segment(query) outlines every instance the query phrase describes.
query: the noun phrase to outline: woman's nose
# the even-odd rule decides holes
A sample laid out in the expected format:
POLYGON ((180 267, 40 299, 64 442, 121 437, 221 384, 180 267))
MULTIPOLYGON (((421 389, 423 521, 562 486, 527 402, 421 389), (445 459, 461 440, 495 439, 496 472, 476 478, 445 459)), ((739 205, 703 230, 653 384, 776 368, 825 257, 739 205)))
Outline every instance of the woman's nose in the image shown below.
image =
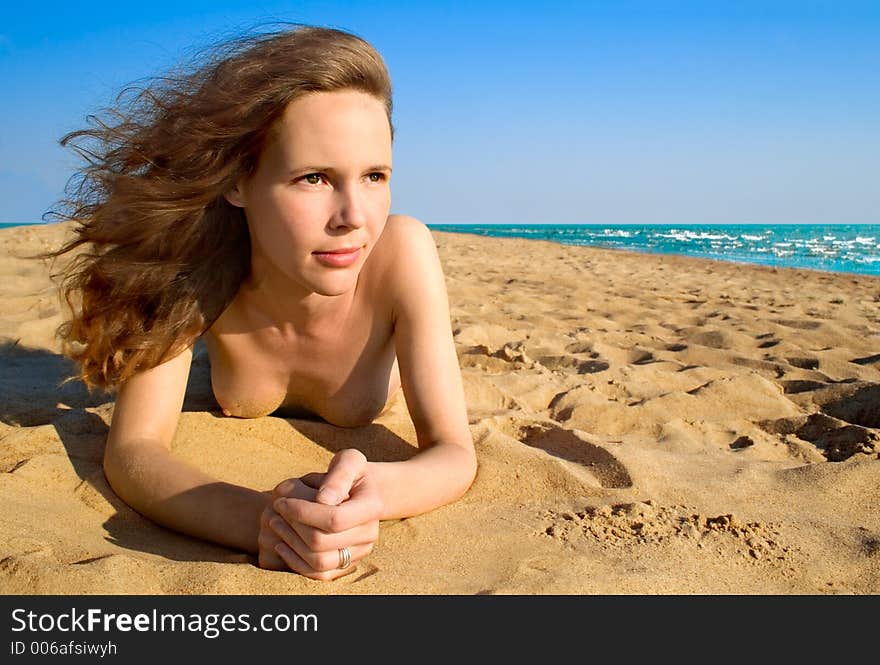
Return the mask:
POLYGON ((364 193, 359 191, 357 187, 347 187, 337 190, 337 207, 332 222, 334 226, 342 226, 354 228, 359 228, 365 225, 367 220, 367 207, 364 193))

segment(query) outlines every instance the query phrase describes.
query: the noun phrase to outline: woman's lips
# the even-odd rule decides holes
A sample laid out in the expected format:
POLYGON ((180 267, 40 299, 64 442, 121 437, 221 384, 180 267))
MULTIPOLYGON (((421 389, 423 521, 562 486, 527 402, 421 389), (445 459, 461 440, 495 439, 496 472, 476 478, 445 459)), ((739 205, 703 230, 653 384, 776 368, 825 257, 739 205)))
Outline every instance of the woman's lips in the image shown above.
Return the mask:
POLYGON ((362 247, 351 247, 342 249, 320 252, 312 252, 318 261, 329 267, 346 267, 355 263, 360 258, 362 247))

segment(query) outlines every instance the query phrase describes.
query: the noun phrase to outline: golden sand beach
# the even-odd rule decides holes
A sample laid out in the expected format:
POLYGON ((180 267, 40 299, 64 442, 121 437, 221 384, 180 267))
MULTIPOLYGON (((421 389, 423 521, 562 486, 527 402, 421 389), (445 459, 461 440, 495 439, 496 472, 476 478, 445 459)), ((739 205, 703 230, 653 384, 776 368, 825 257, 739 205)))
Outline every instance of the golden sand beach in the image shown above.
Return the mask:
MULTIPOLYGON (((544 241, 490 238, 434 232, 449 288, 451 315, 479 463, 475 484, 460 501, 422 516, 382 523, 377 549, 350 575, 330 584, 257 568, 252 557, 168 531, 142 518, 114 495, 103 475, 100 461, 113 406, 112 397, 63 380, 72 372, 53 335, 61 312, 48 263, 19 257, 58 247, 68 227, 55 224, 0 230, 0 593, 15 594, 877 594, 880 585, 880 278, 563 246, 544 241)), ((250 420, 223 418, 211 395, 206 355, 198 349, 173 452, 226 481, 268 490, 282 479, 325 468, 335 450, 357 446, 373 460, 400 460, 414 453, 415 438, 403 398, 368 428, 342 429, 319 422, 269 416, 250 420)))

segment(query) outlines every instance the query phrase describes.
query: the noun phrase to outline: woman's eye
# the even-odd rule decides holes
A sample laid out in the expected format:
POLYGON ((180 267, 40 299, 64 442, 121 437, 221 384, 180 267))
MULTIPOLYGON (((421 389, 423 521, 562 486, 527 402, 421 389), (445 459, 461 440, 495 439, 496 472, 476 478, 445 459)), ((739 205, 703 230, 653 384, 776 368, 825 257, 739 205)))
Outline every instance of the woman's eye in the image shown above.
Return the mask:
POLYGON ((320 174, 316 173, 312 173, 304 176, 303 178, 308 184, 312 185, 316 185, 321 184, 322 178, 320 174))
POLYGON ((384 173, 375 172, 368 175, 370 182, 377 183, 383 181, 385 177, 384 173))

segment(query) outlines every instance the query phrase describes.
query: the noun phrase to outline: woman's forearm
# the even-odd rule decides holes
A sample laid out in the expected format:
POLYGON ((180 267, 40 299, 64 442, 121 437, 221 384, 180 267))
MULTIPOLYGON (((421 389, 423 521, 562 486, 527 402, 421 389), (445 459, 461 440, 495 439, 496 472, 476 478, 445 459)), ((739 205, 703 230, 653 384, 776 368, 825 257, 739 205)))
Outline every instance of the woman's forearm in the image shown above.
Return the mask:
MULTIPOLYGON (((271 494, 220 481, 174 457, 168 449, 151 443, 114 446, 105 456, 104 465, 105 474, 115 493, 136 511, 158 524, 185 534, 252 553, 257 553, 260 515, 271 500, 271 494)), ((370 470, 377 483, 383 504, 381 519, 396 519, 424 513, 459 499, 472 484, 477 470, 473 452, 459 445, 439 443, 402 462, 369 462, 370 470)))
POLYGON ((370 462, 369 467, 378 484, 384 507, 381 519, 397 519, 424 513, 457 500, 466 492, 473 482, 476 472, 476 460, 472 450, 450 443, 438 443, 403 462, 370 462))
POLYGON ((260 515, 270 499, 270 494, 223 482, 211 477, 172 455, 167 449, 157 445, 124 445, 112 453, 105 454, 104 468, 107 479, 116 494, 135 510, 154 522, 171 529, 216 543, 253 553, 257 551, 260 515))

